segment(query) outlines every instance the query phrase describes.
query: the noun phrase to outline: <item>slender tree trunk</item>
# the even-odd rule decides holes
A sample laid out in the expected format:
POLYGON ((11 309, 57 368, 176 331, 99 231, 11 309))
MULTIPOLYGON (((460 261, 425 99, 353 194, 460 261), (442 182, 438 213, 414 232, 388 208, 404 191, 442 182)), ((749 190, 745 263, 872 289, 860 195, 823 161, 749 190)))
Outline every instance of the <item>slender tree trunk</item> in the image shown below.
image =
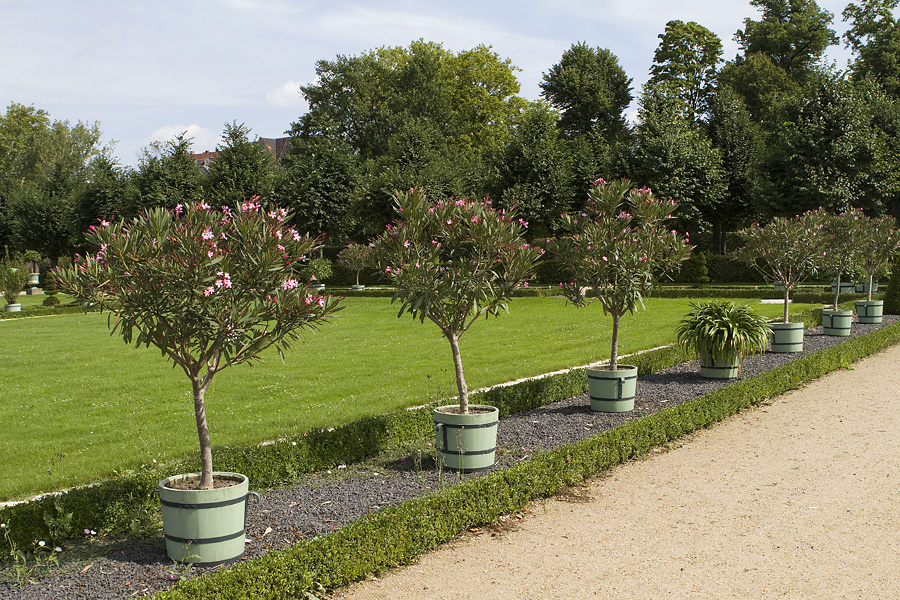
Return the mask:
POLYGON ((840 291, 841 277, 841 273, 838 271, 835 283, 836 286, 833 304, 833 309, 836 310, 838 309, 838 303, 840 291))
POLYGON ((200 446, 201 470, 200 489, 213 489, 211 443, 205 414, 204 397, 206 389, 199 381, 193 381, 194 405, 196 422, 200 446))
POLYGON ((867 297, 867 301, 872 301, 872 296, 874 280, 874 273, 869 273, 868 284, 867 297))
POLYGON ((789 310, 790 292, 790 288, 788 284, 785 284, 784 297, 783 323, 786 324, 789 322, 789 310))
POLYGON ((617 370, 618 364, 618 340, 620 315, 613 311, 612 316, 613 322, 611 351, 610 356, 610 369, 614 371, 617 370))
POLYGON ((460 414, 468 414, 468 392, 466 383, 464 378, 463 367, 458 342, 458 334, 446 334, 450 344, 453 356, 457 384, 459 395, 460 414))

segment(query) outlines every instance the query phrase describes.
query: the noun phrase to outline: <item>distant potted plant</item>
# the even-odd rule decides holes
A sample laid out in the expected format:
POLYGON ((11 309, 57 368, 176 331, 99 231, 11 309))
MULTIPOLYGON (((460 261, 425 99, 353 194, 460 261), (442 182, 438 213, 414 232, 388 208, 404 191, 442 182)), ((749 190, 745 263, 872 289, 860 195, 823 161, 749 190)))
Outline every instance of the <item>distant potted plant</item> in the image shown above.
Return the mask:
POLYGON ((28 269, 29 275, 27 284, 32 291, 33 294, 39 286, 40 282, 40 273, 39 264, 42 258, 39 252, 33 250, 29 250, 24 253, 23 260, 29 268, 28 269))
POLYGON ((738 258, 750 265, 784 292, 784 306, 782 322, 772 324, 773 336, 771 347, 772 352, 801 352, 803 348, 803 338, 804 330, 802 322, 789 322, 790 295, 792 290, 818 271, 823 251, 815 217, 811 212, 797 217, 775 219, 764 227, 757 223, 741 231, 745 244, 737 253, 738 258))
POLYGON ((883 300, 872 300, 872 294, 876 288, 875 275, 889 264, 900 249, 900 237, 897 230, 895 218, 888 216, 873 218, 862 216, 856 223, 856 230, 853 236, 857 242, 859 254, 857 264, 866 273, 867 281, 862 290, 867 294, 866 300, 858 300, 855 305, 859 323, 871 324, 883 322, 883 300))
POLYGON ((649 289, 653 277, 672 273, 689 255, 691 250, 686 236, 682 236, 668 226, 669 219, 677 207, 674 201, 659 201, 648 188, 632 189, 628 180, 607 183, 599 178, 588 192, 589 198, 583 213, 561 217, 565 236, 548 242, 550 253, 569 282, 560 285, 575 307, 583 307, 598 299, 604 312, 612 317, 612 336, 609 367, 587 369, 591 410, 606 412, 624 412, 633 410, 636 389, 637 369, 632 365, 618 365, 618 341, 620 320, 623 315, 634 312, 643 302, 643 296, 649 289))
POLYGON ((489 201, 477 202, 464 199, 429 201, 421 188, 395 194, 396 208, 400 217, 373 241, 373 265, 388 276, 397 288, 391 302, 401 302, 398 318, 408 313, 417 319, 434 323, 449 342, 454 364, 459 401, 457 405, 439 407, 433 411, 436 429, 437 461, 446 468, 468 472, 489 468, 494 462, 498 416, 497 408, 484 405, 470 405, 459 344, 460 337, 481 317, 496 316, 507 309, 508 299, 515 289, 526 284, 542 251, 527 244, 522 237, 526 224, 513 213, 494 210, 489 201))
POLYGON ((833 292, 834 296, 832 308, 823 310, 822 315, 823 332, 827 335, 847 337, 851 334, 852 310, 838 310, 839 297, 843 290, 841 280, 843 275, 851 270, 859 254, 859 248, 862 241, 855 238, 859 219, 865 216, 855 208, 839 214, 831 214, 820 208, 810 214, 816 223, 817 230, 821 233, 824 239, 823 263, 825 271, 834 276, 833 292))
POLYGON ((155 207, 128 223, 101 222, 85 235, 98 252, 78 259, 73 266, 54 271, 54 279, 60 289, 76 298, 116 314, 109 324, 129 345, 155 347, 185 372, 191 382, 195 419, 200 446, 201 472, 173 476, 161 481, 158 489, 162 509, 167 552, 172 559, 207 566, 235 561, 245 550, 245 504, 249 488, 246 475, 214 472, 210 438, 205 409, 205 395, 215 374, 230 366, 260 360, 260 353, 272 346, 281 354, 305 327, 315 327, 340 307, 335 299, 315 294, 296 274, 303 258, 319 247, 319 242, 286 226, 287 211, 262 209, 256 196, 232 210, 213 211, 206 203, 185 207, 179 204, 172 212, 155 207))
POLYGON ((676 328, 676 333, 679 343, 697 356, 700 362, 700 375, 709 378, 734 378, 740 375, 741 364, 744 358, 752 354, 765 352, 772 331, 766 319, 756 314, 748 305, 737 305, 732 302, 713 301, 705 303, 691 304, 692 309, 676 328))
POLYGON ((6 304, 4 308, 5 312, 17 312, 21 311, 21 305, 17 301, 18 296, 22 291, 28 281, 29 274, 24 262, 21 258, 11 258, 7 247, 5 250, 5 256, 0 263, 0 290, 6 302, 6 304))
POLYGON ((360 285, 359 279, 360 273, 367 265, 369 261, 371 250, 368 246, 354 243, 351 243, 338 254, 338 260, 352 271, 355 275, 355 284, 350 288, 355 291, 361 291, 365 289, 365 285, 360 285))
POLYGON ((331 261, 325 258, 317 258, 311 260, 302 267, 302 275, 308 281, 308 285, 313 289, 320 292, 325 289, 325 281, 332 276, 333 270, 331 261))

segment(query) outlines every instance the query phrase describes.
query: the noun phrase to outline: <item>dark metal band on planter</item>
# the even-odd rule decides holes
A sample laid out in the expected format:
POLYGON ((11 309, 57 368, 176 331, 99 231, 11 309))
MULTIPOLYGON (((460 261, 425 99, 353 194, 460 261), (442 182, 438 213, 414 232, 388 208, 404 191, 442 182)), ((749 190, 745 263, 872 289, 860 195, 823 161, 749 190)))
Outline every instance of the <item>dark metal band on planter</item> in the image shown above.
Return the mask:
MULTIPOLYGON (((478 450, 460 451, 448 450, 441 448, 436 449, 443 454, 459 456, 463 456, 486 455, 496 451, 496 447, 485 450, 478 450)), ((446 439, 445 442, 446 445, 446 439)))
POLYGON ((737 368, 734 366, 727 366, 723 367, 717 366, 703 366, 702 369, 709 371, 732 371, 737 368))
POLYGON ((459 456, 467 454, 471 455, 484 454, 488 454, 495 451, 497 449, 495 448, 488 450, 480 451, 458 452, 445 450, 448 446, 448 434, 447 429, 477 429, 497 426, 497 422, 488 423, 467 425, 465 425, 440 423, 443 437, 443 448, 436 448, 444 454, 454 454, 459 456))
POLYGON ((232 534, 210 538, 182 538, 166 534, 165 538, 176 543, 189 544, 199 544, 218 543, 232 540, 242 536, 246 536, 246 530, 244 529, 232 534))
POLYGON ((209 503, 180 503, 168 501, 160 499, 161 505, 173 508, 186 509, 217 508, 237 504, 243 502, 248 498, 248 493, 242 496, 228 500, 209 503))

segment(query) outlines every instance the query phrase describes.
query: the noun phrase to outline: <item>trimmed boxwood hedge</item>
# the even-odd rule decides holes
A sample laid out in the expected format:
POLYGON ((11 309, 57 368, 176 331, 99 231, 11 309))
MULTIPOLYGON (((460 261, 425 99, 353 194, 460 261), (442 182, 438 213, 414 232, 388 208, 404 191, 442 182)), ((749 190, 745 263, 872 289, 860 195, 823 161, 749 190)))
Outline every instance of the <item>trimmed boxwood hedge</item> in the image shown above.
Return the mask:
POLYGON ((451 488, 366 515, 335 532, 196 579, 182 582, 153 596, 155 600, 208 599, 284 599, 301 597, 321 586, 329 590, 361 579, 370 573, 405 564, 470 527, 493 523, 500 515, 518 510, 534 499, 550 496, 564 487, 577 484, 631 458, 645 454, 658 445, 713 424, 761 402, 900 342, 900 322, 864 336, 858 337, 662 411, 629 422, 603 434, 536 455, 531 461, 472 480, 463 481, 451 488))

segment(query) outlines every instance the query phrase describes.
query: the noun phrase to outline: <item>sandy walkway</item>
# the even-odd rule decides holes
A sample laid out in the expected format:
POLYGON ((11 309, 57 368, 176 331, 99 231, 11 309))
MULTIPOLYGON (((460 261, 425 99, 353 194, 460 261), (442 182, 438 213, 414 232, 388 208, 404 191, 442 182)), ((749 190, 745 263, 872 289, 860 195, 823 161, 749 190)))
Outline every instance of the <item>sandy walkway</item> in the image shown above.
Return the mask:
POLYGON ((622 466, 578 491, 587 501, 559 498, 532 505, 518 524, 496 535, 488 530, 468 536, 427 555, 416 564, 334 593, 338 599, 456 599, 699 598, 900 599, 900 350, 899 345, 857 364, 853 370, 835 373, 685 440, 676 449, 622 466))

